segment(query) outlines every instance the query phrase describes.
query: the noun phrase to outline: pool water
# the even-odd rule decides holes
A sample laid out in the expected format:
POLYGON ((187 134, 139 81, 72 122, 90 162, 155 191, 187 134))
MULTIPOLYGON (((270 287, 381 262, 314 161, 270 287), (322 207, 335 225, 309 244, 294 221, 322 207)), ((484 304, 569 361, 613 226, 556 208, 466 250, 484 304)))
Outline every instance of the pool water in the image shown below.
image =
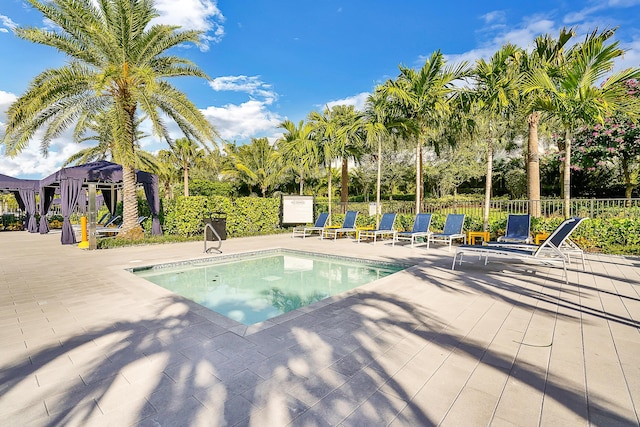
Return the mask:
POLYGON ((134 274, 243 324, 252 325, 354 288, 402 270, 406 266, 362 260, 285 250, 275 250, 193 261, 186 263, 163 265, 132 269, 134 274))

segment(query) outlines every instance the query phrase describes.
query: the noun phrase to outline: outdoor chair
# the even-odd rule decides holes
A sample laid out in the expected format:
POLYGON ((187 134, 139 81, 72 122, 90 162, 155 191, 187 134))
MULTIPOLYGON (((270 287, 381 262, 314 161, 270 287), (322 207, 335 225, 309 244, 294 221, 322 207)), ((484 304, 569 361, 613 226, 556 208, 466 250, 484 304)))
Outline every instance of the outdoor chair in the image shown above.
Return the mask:
POLYGON ((410 241, 411 248, 413 248, 421 237, 424 241, 420 244, 426 244, 429 249, 429 234, 431 233, 429 230, 432 214, 428 213, 421 213, 416 215, 416 217, 414 221, 412 230, 407 232, 397 232, 393 244, 394 246, 396 241, 402 240, 406 240, 410 241))
POLYGON ((461 265, 464 254, 472 254, 476 255, 480 258, 485 257, 485 266, 488 262, 489 257, 507 258, 513 260, 531 264, 536 264, 548 266, 562 266, 565 280, 568 284, 567 273, 567 267, 568 257, 561 249, 566 243, 570 235, 585 218, 574 217, 566 220, 552 232, 550 236, 539 246, 531 245, 486 245, 463 245, 457 246, 452 265, 452 270, 455 270, 456 260, 461 265))
MULTIPOLYGON (((121 222, 115 226, 111 226, 97 227, 96 230, 96 236, 109 236, 117 234, 121 229, 122 227, 122 222, 121 222)), ((137 221, 137 223, 141 225, 143 221, 148 217, 145 216, 140 216, 137 221)))
POLYGON ((449 247, 449 251, 451 251, 453 240, 462 239, 464 244, 466 244, 466 235, 463 231, 465 214, 448 214, 446 218, 442 233, 433 233, 429 235, 430 242, 441 242, 448 243, 449 247))
POLYGON ((351 233, 357 233, 356 222, 358 211, 347 211, 344 218, 342 226, 335 228, 325 227, 325 231, 321 234, 321 238, 332 238, 336 240, 339 234, 347 235, 351 233))
POLYGON ((528 244, 532 242, 530 232, 530 214, 509 214, 507 219, 505 235, 498 237, 497 242, 513 243, 523 243, 528 244))
POLYGON ((359 230, 357 234, 357 239, 358 243, 363 239, 373 238, 373 243, 375 244, 378 237, 391 236, 394 242, 395 240, 396 231, 393 227, 397 214, 395 213, 386 213, 382 215, 378 228, 374 230, 359 230))
POLYGON ((311 235, 317 231, 321 236, 325 228, 328 218, 328 213, 324 212, 319 215, 315 222, 313 226, 303 226, 295 227, 292 233, 292 237, 300 236, 304 239, 307 235, 311 235))

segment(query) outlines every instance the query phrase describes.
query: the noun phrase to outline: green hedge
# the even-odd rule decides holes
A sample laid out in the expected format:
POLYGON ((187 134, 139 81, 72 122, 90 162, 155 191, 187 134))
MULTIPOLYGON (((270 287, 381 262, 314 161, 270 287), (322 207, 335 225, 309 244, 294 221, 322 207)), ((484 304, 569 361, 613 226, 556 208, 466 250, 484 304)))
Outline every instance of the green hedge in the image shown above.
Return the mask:
POLYGON ((280 198, 239 198, 234 200, 221 196, 206 197, 202 196, 191 196, 189 197, 179 197, 165 205, 163 229, 165 233, 187 236, 194 236, 202 234, 204 229, 204 219, 211 213, 221 212, 226 214, 226 228, 228 237, 236 237, 275 233, 280 230, 279 222, 280 212, 280 198))

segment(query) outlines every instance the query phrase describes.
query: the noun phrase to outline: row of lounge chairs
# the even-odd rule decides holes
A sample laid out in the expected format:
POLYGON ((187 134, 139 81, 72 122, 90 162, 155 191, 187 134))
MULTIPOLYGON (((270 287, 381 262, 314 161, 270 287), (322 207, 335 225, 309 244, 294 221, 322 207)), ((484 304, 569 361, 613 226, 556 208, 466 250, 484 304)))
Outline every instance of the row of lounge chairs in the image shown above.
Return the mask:
POLYGON ((569 237, 572 233, 585 218, 569 218, 556 228, 542 244, 536 245, 532 243, 530 229, 530 214, 512 214, 508 216, 505 234, 494 241, 486 242, 481 245, 466 245, 466 235, 463 231, 465 214, 447 214, 442 233, 432 233, 430 229, 432 214, 424 213, 416 215, 412 230, 399 232, 394 229, 396 213, 383 214, 378 228, 373 230, 360 229, 356 228, 357 211, 350 211, 346 213, 342 226, 327 227, 328 213, 321 213, 314 225, 294 229, 292 237, 299 236, 306 237, 315 233, 319 234, 321 239, 336 239, 341 235, 353 234, 358 242, 371 239, 375 244, 378 239, 387 237, 392 239, 392 245, 401 240, 409 241, 412 248, 421 243, 429 247, 431 242, 440 242, 447 243, 451 252, 453 240, 462 240, 462 245, 456 246, 452 269, 461 264, 465 254, 476 255, 487 264, 490 258, 507 258, 521 262, 552 266, 562 266, 565 280, 567 280, 567 264, 571 262, 572 257, 579 257, 585 270, 584 252, 569 237))
POLYGON ((463 230, 465 214, 449 214, 446 218, 443 231, 439 233, 433 233, 429 230, 432 214, 417 214, 411 231, 403 232, 396 231, 394 227, 396 213, 386 213, 382 215, 378 228, 371 230, 356 228, 357 211, 348 211, 341 226, 335 227, 327 226, 328 213, 321 213, 313 226, 296 227, 293 231, 292 237, 305 237, 318 233, 321 239, 331 239, 335 240, 340 236, 353 234, 357 242, 372 239, 375 244, 379 238, 392 238, 393 246, 397 242, 403 240, 409 241, 412 248, 420 242, 429 246, 430 242, 448 242, 450 250, 453 241, 460 238, 466 244, 466 235, 463 230))

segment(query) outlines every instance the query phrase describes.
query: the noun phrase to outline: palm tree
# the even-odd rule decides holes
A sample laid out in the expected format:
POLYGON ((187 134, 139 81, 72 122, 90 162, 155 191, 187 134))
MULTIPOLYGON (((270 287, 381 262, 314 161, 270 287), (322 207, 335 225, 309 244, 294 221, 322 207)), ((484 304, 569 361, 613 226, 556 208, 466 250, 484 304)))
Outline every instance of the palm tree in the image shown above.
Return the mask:
POLYGON ((189 172, 192 167, 200 163, 204 160, 204 151, 195 142, 190 140, 187 138, 180 138, 170 143, 170 157, 178 170, 181 170, 183 175, 184 194, 187 198, 189 195, 189 172))
POLYGON ((556 74, 552 74, 549 69, 541 68, 535 69, 527 74, 524 84, 525 93, 534 93, 534 107, 540 111, 545 112, 559 121, 563 129, 564 152, 563 165, 563 182, 564 216, 568 218, 571 214, 570 205, 570 185, 571 141, 576 130, 583 125, 602 121, 605 115, 616 111, 637 112, 634 98, 627 95, 625 81, 640 77, 640 68, 631 68, 611 74, 615 60, 625 53, 618 46, 619 42, 607 43, 614 34, 616 29, 606 30, 600 33, 596 30, 586 36, 584 41, 573 46, 567 53, 566 62, 556 74))
MULTIPOLYGON (((114 118, 109 116, 115 114, 115 110, 99 111, 94 118, 88 119, 84 128, 81 127, 77 130, 82 130, 82 134, 73 136, 77 143, 92 141, 98 142, 96 145, 83 149, 72 155, 63 163, 63 166, 74 164, 78 165, 101 160, 108 160, 120 164, 122 163, 118 157, 117 145, 113 136, 111 125, 114 121, 114 118), (88 130, 93 133, 87 134, 88 130)), ((140 131, 136 131, 136 146, 135 154, 136 158, 135 167, 156 173, 157 168, 157 159, 153 154, 143 150, 140 147, 139 140, 147 136, 140 131)), ((143 120, 138 118, 135 124, 136 130, 143 120)))
POLYGON ((377 175, 376 184, 376 223, 377 225, 381 214, 381 188, 382 166, 382 146, 384 141, 392 138, 392 132, 400 130, 404 132, 413 122, 403 120, 397 115, 398 111, 394 108, 383 87, 379 86, 374 91, 367 99, 360 126, 365 136, 366 145, 372 149, 376 150, 377 175))
POLYGON ((415 132, 414 136, 416 144, 416 213, 419 213, 422 199, 422 147, 425 142, 434 142, 437 138, 442 117, 449 111, 452 102, 455 97, 456 90, 454 83, 468 74, 467 63, 462 63, 453 67, 445 66, 444 55, 439 51, 435 51, 425 62, 421 69, 417 70, 399 65, 400 74, 397 79, 382 86, 384 96, 388 96, 403 105, 405 109, 404 115, 408 119, 415 121, 415 132))
MULTIPOLYGON (((557 41, 547 34, 539 36, 535 39, 533 51, 528 55, 523 56, 522 65, 523 73, 527 73, 536 68, 547 69, 551 75, 557 75, 565 60, 565 46, 576 33, 573 29, 562 28, 557 41)), ((527 110, 531 111, 527 115, 528 134, 527 153, 527 171, 529 210, 530 214, 535 217, 541 217, 540 162, 538 138, 538 128, 541 116, 540 111, 531 110, 532 105, 528 105, 527 110)), ((524 96, 524 104, 531 104, 532 97, 524 96)))
POLYGON ((11 105, 3 143, 8 155, 15 155, 26 147, 39 128, 45 128, 41 146, 45 155, 52 140, 75 122, 75 135, 80 135, 97 113, 113 110, 110 126, 123 168, 123 224, 120 236, 134 236, 139 234, 135 168, 136 156, 136 118, 140 112, 151 122, 154 134, 170 141, 162 115, 167 116, 176 123, 185 136, 196 141, 213 141, 214 129, 199 110, 186 96, 167 81, 171 77, 184 76, 209 77, 190 61, 167 53, 171 48, 188 43, 198 43, 202 32, 190 30, 178 31, 178 27, 149 23, 159 15, 150 0, 52 0, 48 1, 28 0, 30 4, 57 26, 55 31, 39 28, 16 28, 16 34, 23 39, 53 47, 67 56, 67 64, 58 68, 45 70, 33 79, 26 92, 11 105))
POLYGON ((318 159, 317 147, 313 138, 313 126, 301 119, 297 126, 289 120, 286 120, 278 126, 285 130, 282 137, 277 142, 277 147, 283 158, 284 163, 294 170, 299 181, 299 194, 303 196, 305 179, 317 165, 318 159))
POLYGON ((484 211, 483 215, 484 231, 488 231, 488 226, 492 180, 493 156, 495 145, 498 135, 497 129, 500 122, 506 119, 513 110, 514 102, 518 97, 519 92, 517 87, 518 75, 517 63, 521 50, 514 45, 506 44, 492 56, 488 62, 483 59, 477 59, 472 78, 475 83, 470 93, 471 99, 478 114, 486 114, 488 121, 488 130, 489 134, 486 143, 486 174, 484 211))
POLYGON ((227 144, 225 148, 231 167, 227 168, 224 173, 236 177, 250 186, 258 186, 263 197, 266 197, 266 192, 280 183, 283 172, 281 156, 269 142, 267 138, 252 138, 251 144, 237 146, 234 144, 227 144))

